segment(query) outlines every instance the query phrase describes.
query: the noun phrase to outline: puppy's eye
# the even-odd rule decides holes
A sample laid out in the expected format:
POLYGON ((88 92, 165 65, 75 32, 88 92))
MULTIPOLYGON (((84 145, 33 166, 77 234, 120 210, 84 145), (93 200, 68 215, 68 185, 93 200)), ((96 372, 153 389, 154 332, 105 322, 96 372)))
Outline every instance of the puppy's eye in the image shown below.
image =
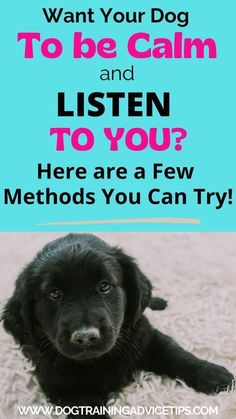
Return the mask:
POLYGON ((61 291, 59 290, 60 289, 55 288, 51 289, 48 295, 49 299, 52 301, 56 301, 60 300, 60 299, 62 295, 61 291))
POLYGON ((98 290, 100 294, 106 294, 110 292, 111 290, 111 284, 107 281, 102 281, 99 285, 98 290))

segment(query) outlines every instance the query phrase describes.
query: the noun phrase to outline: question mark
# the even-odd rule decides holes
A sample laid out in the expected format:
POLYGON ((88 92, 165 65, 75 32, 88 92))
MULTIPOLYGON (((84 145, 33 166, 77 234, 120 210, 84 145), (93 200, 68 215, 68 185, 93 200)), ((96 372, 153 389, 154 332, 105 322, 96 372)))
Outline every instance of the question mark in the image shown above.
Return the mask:
POLYGON ((180 136, 176 138, 176 142, 175 149, 177 151, 181 151, 182 149, 181 141, 187 137, 187 131, 185 129, 181 128, 174 128, 173 130, 172 128, 172 133, 176 133, 176 132, 180 133, 180 136))

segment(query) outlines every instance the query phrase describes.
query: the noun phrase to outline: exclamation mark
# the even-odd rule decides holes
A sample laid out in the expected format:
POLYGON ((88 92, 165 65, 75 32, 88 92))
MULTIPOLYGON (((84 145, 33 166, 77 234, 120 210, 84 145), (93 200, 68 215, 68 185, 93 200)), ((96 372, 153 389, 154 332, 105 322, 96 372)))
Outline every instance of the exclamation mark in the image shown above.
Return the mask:
POLYGON ((229 198, 228 202, 230 206, 231 205, 233 204, 233 190, 232 189, 228 189, 228 194, 229 198))

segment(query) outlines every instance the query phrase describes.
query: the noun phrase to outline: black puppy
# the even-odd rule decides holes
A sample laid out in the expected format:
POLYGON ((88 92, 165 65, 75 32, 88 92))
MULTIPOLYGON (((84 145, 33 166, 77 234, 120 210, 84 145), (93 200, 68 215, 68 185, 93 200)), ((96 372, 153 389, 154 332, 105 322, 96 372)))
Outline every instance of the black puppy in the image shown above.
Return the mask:
POLYGON ((222 391, 232 384, 233 376, 225 368, 197 358, 177 345, 171 338, 154 329, 142 313, 147 306, 156 309, 165 308, 165 300, 151 298, 152 286, 132 258, 126 255, 121 249, 110 246, 97 237, 87 234, 70 234, 46 245, 30 264, 26 267, 17 280, 14 294, 5 307, 3 314, 4 326, 22 346, 25 355, 33 362, 38 380, 48 399, 55 404, 63 406, 101 406, 107 402, 109 393, 119 391, 129 383, 135 370, 142 369, 184 380, 190 386, 199 391, 210 394, 222 391))

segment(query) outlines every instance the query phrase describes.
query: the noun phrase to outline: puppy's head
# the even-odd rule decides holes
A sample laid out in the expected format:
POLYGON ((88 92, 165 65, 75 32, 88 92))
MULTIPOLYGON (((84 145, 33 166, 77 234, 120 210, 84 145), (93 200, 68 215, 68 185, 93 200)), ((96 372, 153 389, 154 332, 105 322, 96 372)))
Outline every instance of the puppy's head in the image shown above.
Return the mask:
POLYGON ((17 281, 13 297, 8 301, 3 314, 4 326, 6 330, 10 332, 21 345, 33 345, 37 347, 43 339, 49 340, 56 350, 66 357, 77 360, 83 360, 97 358, 110 351, 115 346, 122 328, 133 327, 147 305, 151 295, 151 287, 149 282, 140 271, 135 262, 120 249, 111 247, 95 236, 83 234, 71 234, 46 245, 19 277, 17 281))

